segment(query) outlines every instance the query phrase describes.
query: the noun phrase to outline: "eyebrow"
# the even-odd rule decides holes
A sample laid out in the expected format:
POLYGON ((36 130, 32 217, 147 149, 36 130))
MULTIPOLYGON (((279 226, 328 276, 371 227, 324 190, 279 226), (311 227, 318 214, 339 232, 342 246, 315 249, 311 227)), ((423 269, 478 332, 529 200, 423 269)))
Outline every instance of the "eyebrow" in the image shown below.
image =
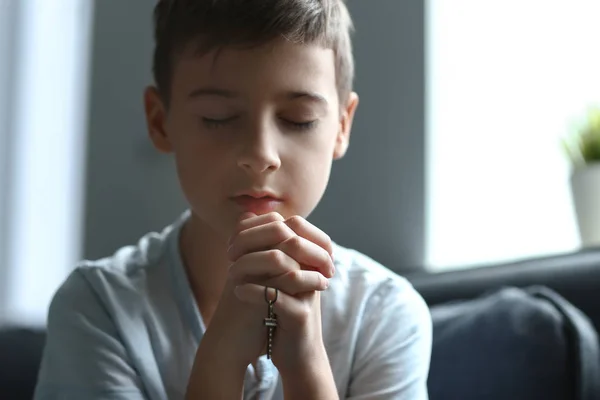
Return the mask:
POLYGON ((240 95, 233 91, 212 87, 205 87, 203 88, 199 88, 194 90, 189 94, 189 98, 194 98, 208 96, 215 96, 229 98, 234 98, 240 95))
POLYGON ((325 97, 319 94, 314 92, 300 91, 293 91, 289 92, 285 95, 289 100, 301 99, 305 98, 317 103, 320 103, 325 105, 329 104, 325 97))
MULTIPOLYGON (((213 87, 204 87, 193 90, 189 95, 189 98, 207 97, 216 96, 214 97, 235 98, 240 97, 239 93, 229 90, 213 87)), ((325 97, 317 93, 308 91, 290 91, 284 93, 282 97, 290 100, 303 99, 307 99, 314 102, 326 105, 329 104, 325 97)))

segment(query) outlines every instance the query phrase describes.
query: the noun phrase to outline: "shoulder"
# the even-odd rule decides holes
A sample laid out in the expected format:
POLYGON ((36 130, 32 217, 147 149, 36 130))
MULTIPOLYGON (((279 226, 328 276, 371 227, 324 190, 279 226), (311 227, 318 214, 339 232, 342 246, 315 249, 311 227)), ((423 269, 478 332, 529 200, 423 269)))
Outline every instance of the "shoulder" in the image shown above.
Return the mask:
POLYGON ((49 308, 46 332, 46 344, 39 372, 35 398, 56 398, 81 392, 80 398, 98 398, 101 392, 111 393, 111 398, 140 398, 142 382, 130 358, 130 353, 118 320, 129 319, 129 314, 123 313, 123 290, 115 289, 114 281, 125 287, 126 275, 111 268, 108 259, 97 264, 87 263, 75 269, 55 293, 49 308))
POLYGON ((152 398, 166 398, 164 383, 158 361, 171 347, 167 349, 163 346, 172 331, 178 334, 178 346, 187 348, 194 341, 182 333, 184 324, 178 311, 174 293, 178 292, 174 278, 177 268, 173 265, 179 263, 178 242, 179 229, 186 218, 186 213, 179 220, 159 233, 154 232, 146 234, 134 245, 126 246, 116 251, 112 256, 96 260, 87 260, 80 263, 56 292, 50 305, 47 326, 46 345, 39 374, 36 398, 57 398, 76 389, 83 393, 77 398, 142 398, 142 392, 153 393, 152 398))
POLYGON ((148 317, 155 311, 150 304, 155 292, 153 285, 164 285, 165 279, 160 275, 168 269, 160 267, 168 249, 170 229, 160 233, 151 233, 145 236, 135 245, 123 247, 110 257, 84 261, 71 273, 55 294, 49 308, 47 326, 46 345, 39 374, 36 398, 54 398, 78 390, 82 391, 80 398, 99 398, 101 392, 113 398, 141 398, 142 379, 146 386, 154 388, 153 382, 144 377, 157 375, 154 369, 152 345, 145 329, 148 317), (146 360, 143 364, 138 363, 139 359, 146 360))
POLYGON ((160 233, 150 233, 141 238, 137 244, 123 247, 116 251, 112 256, 96 260, 85 260, 80 262, 54 294, 48 313, 48 325, 58 326, 67 323, 68 318, 72 321, 91 320, 97 319, 99 324, 112 325, 116 320, 129 319, 147 312, 150 297, 155 293, 154 286, 166 284, 169 271, 165 266, 165 258, 169 249, 169 236, 171 231, 169 228, 160 233))
POLYGON ((166 255, 169 250, 169 236, 173 228, 169 227, 161 232, 151 232, 145 235, 134 245, 125 246, 119 249, 111 256, 96 260, 84 260, 77 266, 77 270, 83 275, 91 279, 95 276, 102 276, 108 279, 127 280, 134 282, 146 275, 159 265, 166 255))
POLYGON ((136 293, 142 296, 147 294, 149 282, 157 275, 163 275, 167 272, 162 268, 169 253, 171 244, 169 238, 173 228, 169 227, 161 232, 151 232, 145 235, 134 245, 125 246, 119 249, 111 256, 96 260, 85 260, 80 262, 70 277, 57 292, 57 296, 69 296, 71 292, 83 290, 91 290, 99 297, 112 296, 128 293, 132 294, 136 293))

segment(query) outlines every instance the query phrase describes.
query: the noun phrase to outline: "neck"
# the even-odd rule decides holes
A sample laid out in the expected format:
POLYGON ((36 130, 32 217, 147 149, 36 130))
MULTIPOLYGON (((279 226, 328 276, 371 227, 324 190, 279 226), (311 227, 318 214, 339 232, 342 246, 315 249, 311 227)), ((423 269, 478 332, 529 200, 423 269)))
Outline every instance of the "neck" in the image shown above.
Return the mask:
POLYGON ((181 255, 192 291, 206 326, 208 326, 213 313, 219 301, 226 282, 230 263, 227 257, 227 246, 226 239, 209 227, 193 213, 185 223, 180 234, 180 247, 181 255))

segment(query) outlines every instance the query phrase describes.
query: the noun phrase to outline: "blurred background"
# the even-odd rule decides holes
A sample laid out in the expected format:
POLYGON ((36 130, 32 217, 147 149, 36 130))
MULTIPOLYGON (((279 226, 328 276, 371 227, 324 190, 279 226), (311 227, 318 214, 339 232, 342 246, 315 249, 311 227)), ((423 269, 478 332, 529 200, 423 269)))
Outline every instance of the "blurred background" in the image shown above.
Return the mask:
MULTIPOLYGON (((357 66, 356 89, 362 97, 347 158, 335 163, 329 190, 311 219, 341 244, 361 250, 401 274, 424 270, 436 272, 538 256, 577 251, 581 246, 570 186, 571 166, 559 143, 588 106, 600 103, 600 54, 597 50, 597 17, 600 13, 599 0, 544 1, 540 0, 347 0, 356 25, 354 43, 357 66)), ((141 235, 171 223, 185 208, 170 158, 155 152, 147 138, 143 116, 142 91, 151 82, 152 20, 153 0, 0 0, 0 325, 11 323, 43 325, 52 294, 80 259, 109 256, 120 246, 135 243, 141 235)))

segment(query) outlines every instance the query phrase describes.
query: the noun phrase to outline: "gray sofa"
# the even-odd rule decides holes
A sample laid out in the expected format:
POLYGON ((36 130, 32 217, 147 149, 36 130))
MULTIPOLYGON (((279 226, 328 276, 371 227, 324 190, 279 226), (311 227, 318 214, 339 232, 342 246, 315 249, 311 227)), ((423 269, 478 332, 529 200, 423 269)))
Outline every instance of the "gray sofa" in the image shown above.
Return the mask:
POLYGON ((429 384, 430 399, 458 400, 493 399, 555 400, 564 399, 592 400, 600 399, 600 354, 597 331, 600 326, 600 249, 592 249, 576 253, 521 261, 508 264, 431 275, 419 274, 408 277, 430 305, 434 324, 434 339, 429 384))

